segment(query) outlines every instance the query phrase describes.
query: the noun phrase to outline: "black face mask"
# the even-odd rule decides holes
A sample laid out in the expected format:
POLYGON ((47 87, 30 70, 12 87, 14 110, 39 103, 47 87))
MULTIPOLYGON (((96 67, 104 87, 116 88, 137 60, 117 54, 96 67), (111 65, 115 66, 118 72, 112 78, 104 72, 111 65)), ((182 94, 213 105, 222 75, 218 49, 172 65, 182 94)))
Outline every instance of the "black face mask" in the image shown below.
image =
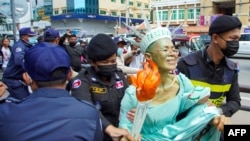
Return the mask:
POLYGON ((71 46, 75 46, 76 44, 76 42, 69 42, 70 47, 71 46))
POLYGON ((221 49, 221 50, 226 57, 228 57, 232 56, 238 52, 239 46, 239 41, 227 41, 221 37, 219 38, 223 39, 226 43, 226 48, 225 49, 221 49))
POLYGON ((98 75, 107 77, 111 77, 117 69, 117 64, 112 64, 114 65, 97 65, 98 68, 97 73, 98 75))

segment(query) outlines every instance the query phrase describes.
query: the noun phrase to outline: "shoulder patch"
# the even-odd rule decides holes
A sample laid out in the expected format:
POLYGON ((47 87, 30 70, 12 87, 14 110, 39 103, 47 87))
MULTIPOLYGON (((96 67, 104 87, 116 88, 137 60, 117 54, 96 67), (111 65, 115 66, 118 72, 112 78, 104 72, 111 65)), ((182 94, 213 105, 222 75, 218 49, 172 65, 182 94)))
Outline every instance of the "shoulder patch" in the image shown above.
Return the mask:
POLYGON ((235 69, 239 68, 239 64, 236 63, 227 58, 226 59, 227 67, 231 70, 237 70, 235 69))
POLYGON ((22 48, 21 47, 17 47, 15 50, 15 52, 21 52, 22 50, 22 48))
POLYGON ((79 79, 75 79, 77 80, 74 80, 72 84, 72 88, 79 88, 81 85, 81 80, 79 79))

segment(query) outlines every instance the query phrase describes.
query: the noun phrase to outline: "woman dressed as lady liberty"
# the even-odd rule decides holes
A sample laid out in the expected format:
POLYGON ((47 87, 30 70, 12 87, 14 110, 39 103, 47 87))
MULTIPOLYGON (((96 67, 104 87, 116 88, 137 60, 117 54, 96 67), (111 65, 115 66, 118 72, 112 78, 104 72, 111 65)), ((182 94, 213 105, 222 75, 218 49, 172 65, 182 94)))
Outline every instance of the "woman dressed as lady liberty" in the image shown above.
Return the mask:
MULTIPOLYGON (((171 33, 167 27, 158 27, 154 29, 149 29, 146 35, 140 35, 137 33, 142 39, 140 46, 140 50, 144 54, 146 62, 144 72, 151 71, 150 77, 145 76, 150 73, 144 75, 137 73, 137 81, 135 77, 132 85, 130 85, 125 92, 121 105, 120 120, 119 127, 128 129, 131 133, 134 121, 128 119, 127 114, 130 110, 136 108, 142 99, 151 95, 150 104, 147 109, 146 115, 140 133, 143 141, 192 141, 196 140, 207 141, 218 141, 220 138, 220 130, 221 123, 228 119, 220 116, 216 107, 208 104, 208 99, 210 95, 210 89, 207 87, 194 87, 190 81, 185 75, 181 73, 177 75, 171 72, 176 69, 178 58, 178 51, 173 44, 171 39, 172 37, 171 33), (176 121, 176 116, 185 111, 189 110, 188 114, 183 119, 176 121), (138 80, 141 78, 145 78, 142 80, 138 80), (153 81, 157 79, 160 81, 153 81), (140 99, 140 93, 142 97, 140 99), (219 118, 220 124, 218 121, 219 118)), ((149 25, 147 21, 145 19, 146 25, 149 25)), ((141 73, 143 73, 142 69, 141 73)))

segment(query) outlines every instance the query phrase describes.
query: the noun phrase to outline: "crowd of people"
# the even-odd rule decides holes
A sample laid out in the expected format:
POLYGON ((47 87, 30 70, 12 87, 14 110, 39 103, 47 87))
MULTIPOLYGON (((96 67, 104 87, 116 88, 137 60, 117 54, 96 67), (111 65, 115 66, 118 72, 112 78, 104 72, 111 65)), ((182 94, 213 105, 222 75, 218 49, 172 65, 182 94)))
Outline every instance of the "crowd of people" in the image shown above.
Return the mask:
MULTIPOLYGON (((11 48, 8 39, 4 38, 2 42, 1 54, 3 61, 3 75, 0 85, 0 97, 8 90, 9 96, 0 102, 0 140, 25 141, 29 140, 42 141, 46 140, 113 141, 184 140, 223 141, 223 131, 224 124, 228 124, 231 116, 239 110, 241 100, 239 94, 238 73, 236 69, 237 65, 227 58, 237 52, 239 45, 241 22, 235 17, 223 15, 217 18, 211 25, 209 29, 209 34, 212 40, 210 46, 201 51, 196 52, 179 59, 179 51, 174 46, 171 33, 167 27, 158 27, 147 31, 143 36, 136 35, 133 42, 129 42, 131 49, 125 48, 129 41, 121 37, 111 37, 102 33, 97 34, 88 42, 82 40, 77 45, 77 37, 68 30, 61 38, 57 30, 50 28, 44 31, 43 35, 39 37, 39 42, 34 45, 29 43, 29 39, 36 35, 28 26, 19 30, 20 38, 11 48), (156 86, 156 90, 141 130, 139 139, 133 137, 131 132, 138 103, 138 88, 129 81, 130 75, 137 76, 146 62, 154 62, 160 77, 160 83, 156 86), (89 64, 89 67, 82 67, 82 64, 89 64)), ((150 91, 148 87, 143 87, 139 90, 150 91)), ((147 64, 150 70, 154 67, 147 64)))

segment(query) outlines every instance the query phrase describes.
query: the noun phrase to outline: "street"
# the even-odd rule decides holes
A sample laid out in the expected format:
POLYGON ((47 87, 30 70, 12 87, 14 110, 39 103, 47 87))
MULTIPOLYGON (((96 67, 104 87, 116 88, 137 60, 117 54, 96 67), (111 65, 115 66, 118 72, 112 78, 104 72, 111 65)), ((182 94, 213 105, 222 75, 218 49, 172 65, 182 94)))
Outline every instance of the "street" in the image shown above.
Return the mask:
MULTIPOLYGON (((250 78, 250 71, 249 58, 247 59, 231 58, 231 60, 232 60, 239 63, 240 68, 239 77, 239 84, 249 85, 250 86, 249 80, 250 78)), ((241 111, 239 111, 233 115, 232 120, 232 124, 250 124, 250 119, 249 121, 250 113, 250 112, 239 110, 241 111)), ((250 106, 250 93, 240 93, 242 101, 241 104, 243 105, 250 106)))

